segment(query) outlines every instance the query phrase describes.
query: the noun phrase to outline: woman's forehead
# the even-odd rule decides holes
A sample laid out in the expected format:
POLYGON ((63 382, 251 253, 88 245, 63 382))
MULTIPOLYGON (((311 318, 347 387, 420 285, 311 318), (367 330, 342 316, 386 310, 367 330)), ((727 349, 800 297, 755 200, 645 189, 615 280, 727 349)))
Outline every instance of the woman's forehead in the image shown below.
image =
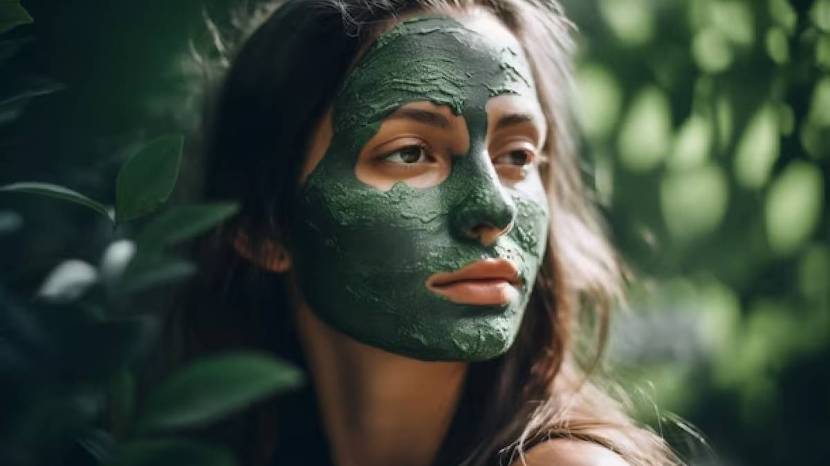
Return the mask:
MULTIPOLYGON (((449 106, 458 115, 466 108, 482 111, 489 97, 506 94, 535 96, 535 89, 530 69, 521 47, 515 37, 493 16, 488 14, 472 14, 468 16, 456 17, 430 15, 418 16, 404 20, 380 35, 348 76, 335 102, 335 127, 339 126, 337 120, 361 119, 377 120, 404 103, 425 100, 449 106)), ((348 121, 339 121, 348 125, 348 121)))

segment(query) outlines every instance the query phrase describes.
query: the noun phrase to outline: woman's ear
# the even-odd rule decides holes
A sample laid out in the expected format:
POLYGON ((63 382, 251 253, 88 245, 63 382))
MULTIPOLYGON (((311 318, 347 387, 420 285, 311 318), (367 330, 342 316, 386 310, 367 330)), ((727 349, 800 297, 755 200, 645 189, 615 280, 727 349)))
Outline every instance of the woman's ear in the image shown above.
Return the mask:
POLYGON ((292 263, 290 255, 284 246, 279 242, 275 240, 266 240, 255 248, 252 244, 248 235, 240 231, 235 236, 233 240, 233 247, 240 255, 256 265, 271 272, 280 273, 288 271, 291 267, 292 263))

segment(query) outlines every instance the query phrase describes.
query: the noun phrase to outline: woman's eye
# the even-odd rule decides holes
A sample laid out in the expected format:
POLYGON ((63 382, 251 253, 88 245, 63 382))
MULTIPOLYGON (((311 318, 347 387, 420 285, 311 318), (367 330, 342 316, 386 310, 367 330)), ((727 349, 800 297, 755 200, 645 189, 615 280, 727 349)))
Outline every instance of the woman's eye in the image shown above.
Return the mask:
POLYGON ((531 153, 528 151, 523 149, 521 150, 512 150, 494 159, 496 164, 505 164, 523 167, 531 163, 533 158, 531 153))
POLYGON ((406 164, 413 164, 427 161, 427 152, 425 147, 420 145, 411 145, 402 148, 390 153, 383 158, 383 160, 395 163, 406 164))

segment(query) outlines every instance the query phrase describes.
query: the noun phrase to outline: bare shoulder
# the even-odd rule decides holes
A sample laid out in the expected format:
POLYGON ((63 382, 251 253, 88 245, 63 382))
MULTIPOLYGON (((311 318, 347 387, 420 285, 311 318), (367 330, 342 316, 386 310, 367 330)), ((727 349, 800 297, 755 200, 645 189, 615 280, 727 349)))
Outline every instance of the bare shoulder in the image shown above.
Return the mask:
POLYGON ((552 439, 531 448, 525 455, 525 463, 520 458, 513 462, 510 466, 631 466, 623 458, 610 450, 594 443, 579 440, 561 439, 552 439))

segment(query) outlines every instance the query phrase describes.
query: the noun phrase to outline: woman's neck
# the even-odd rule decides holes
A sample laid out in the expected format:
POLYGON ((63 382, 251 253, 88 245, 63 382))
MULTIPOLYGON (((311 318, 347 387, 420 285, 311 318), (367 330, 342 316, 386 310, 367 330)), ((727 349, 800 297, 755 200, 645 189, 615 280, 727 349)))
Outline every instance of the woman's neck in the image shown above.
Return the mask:
POLYGON ((330 442, 334 462, 338 466, 427 466, 431 464, 447 432, 460 396, 468 364, 459 362, 425 362, 390 353, 360 343, 328 326, 318 319, 305 304, 299 304, 297 311, 297 327, 317 394, 324 428, 330 442))

